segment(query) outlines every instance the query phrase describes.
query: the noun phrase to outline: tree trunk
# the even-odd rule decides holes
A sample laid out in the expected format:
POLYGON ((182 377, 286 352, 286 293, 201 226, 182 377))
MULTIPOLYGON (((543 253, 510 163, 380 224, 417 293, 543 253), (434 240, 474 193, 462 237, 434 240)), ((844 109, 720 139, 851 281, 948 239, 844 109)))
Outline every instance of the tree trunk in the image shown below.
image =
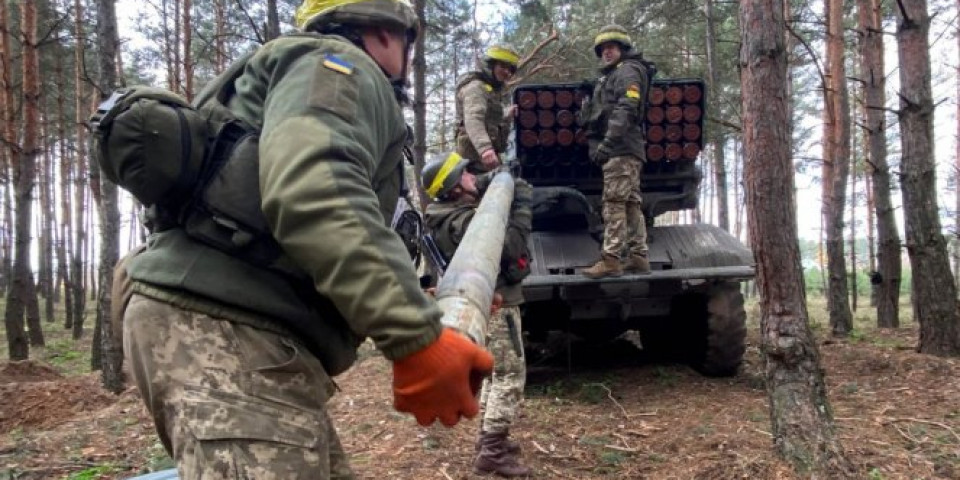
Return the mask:
POLYGON ((872 281, 877 287, 877 316, 878 328, 899 328, 899 304, 901 273, 901 255, 900 238, 891 197, 891 177, 887 159, 885 112, 885 80, 883 34, 881 27, 881 0, 858 0, 858 16, 861 39, 860 48, 861 73, 864 89, 864 98, 866 114, 865 127, 868 136, 867 147, 868 166, 871 178, 873 203, 877 224, 877 270, 872 281))
MULTIPOLYGON (((956 145, 954 175, 955 200, 954 227, 953 270, 955 282, 960 286, 960 101, 958 101, 956 111, 957 132, 956 137, 956 145)), ((956 69, 957 81, 956 88, 957 99, 960 100, 960 61, 956 69)), ((960 52, 960 26, 959 24, 955 33, 957 41, 958 52, 960 52)), ((960 0, 957 3, 958 10, 960 10, 960 0)))
POLYGON ((911 262, 914 291, 914 317, 920 325, 919 352, 943 356, 960 356, 960 323, 958 319, 956 287, 950 270, 945 238, 939 220, 933 144, 933 124, 934 106, 932 101, 928 35, 930 21, 925 0, 901 0, 896 3, 898 52, 900 63, 900 107, 898 112, 902 136, 902 190, 907 249, 911 262))
MULTIPOLYGON (((124 380, 122 371, 123 357, 122 345, 117 345, 112 334, 114 321, 123 321, 111 318, 111 287, 114 267, 119 259, 119 233, 120 215, 117 186, 99 174, 99 167, 91 165, 91 182, 95 178, 100 181, 101 199, 98 211, 100 212, 100 242, 97 308, 96 315, 96 334, 100 338, 94 344, 94 352, 101 346, 102 360, 102 381, 105 389, 119 394, 124 388, 124 380)), ((119 41, 115 8, 115 0, 99 0, 97 15, 97 36, 99 75, 98 84, 100 91, 107 95, 117 86, 116 63, 119 47, 119 41)), ((189 0, 184 2, 184 11, 189 11, 189 0)), ((185 12, 185 24, 189 16, 185 12)), ((188 30, 184 38, 190 37, 188 30)))
POLYGON ((851 171, 850 212, 850 226, 849 231, 850 257, 850 302, 852 312, 856 312, 858 301, 857 264, 856 247, 856 230, 857 184, 857 172, 856 155, 857 149, 853 148, 853 154, 851 158, 854 162, 851 171))
MULTIPOLYGON (((40 93, 39 64, 36 39, 37 21, 36 5, 30 1, 20 5, 21 18, 22 74, 22 119, 22 144, 12 155, 14 162, 15 228, 14 279, 5 314, 7 326, 21 322, 25 312, 31 346, 40 346, 44 344, 35 287, 31 267, 30 252, 33 191, 36 184, 36 161, 39 154, 39 101, 40 93)), ((14 146, 13 126, 8 124, 7 138, 14 146)), ((11 345, 11 358, 13 358, 13 349, 11 345)))
POLYGON ((44 122, 44 138, 48 140, 42 156, 43 162, 41 181, 42 188, 41 201, 41 256, 40 261, 44 275, 40 282, 41 288, 40 290, 44 300, 44 318, 47 323, 51 323, 55 321, 54 302, 54 270, 53 265, 56 215, 54 205, 55 201, 53 193, 53 186, 55 181, 53 165, 54 137, 48 133, 50 122, 44 122))
MULTIPOLYGON (((426 112, 427 108, 426 99, 426 63, 425 34, 420 34, 417 39, 414 46, 413 70, 414 82, 414 142, 413 147, 416 177, 419 182, 425 161, 426 149, 426 112)), ((415 0, 414 5, 419 18, 424 20, 426 0, 415 0)), ((430 199, 425 195, 425 190, 418 185, 417 191, 419 192, 421 205, 427 205, 430 199)), ((425 24, 421 19, 421 31, 425 31, 425 24)))
MULTIPOLYGON (((192 4, 192 0, 183 0, 182 22, 183 24, 183 61, 184 83, 184 95, 188 101, 192 101, 194 96, 194 87, 193 83, 194 71, 194 63, 192 53, 192 20, 191 16, 192 4)), ((111 88, 117 86, 115 83, 111 88)))
MULTIPOLYGON (((867 209, 866 213, 867 223, 868 272, 870 283, 870 307, 877 307, 879 288, 879 284, 874 282, 874 278, 879 279, 877 269, 876 254, 875 219, 875 204, 873 190, 873 183, 871 179, 872 170, 869 164, 869 152, 868 147, 869 143, 869 134, 864 131, 864 145, 866 157, 864 164, 864 176, 865 186, 864 188, 867 199, 867 209)), ((863 115, 863 124, 866 125, 866 113, 864 110, 863 115)))
POLYGON ((225 49, 225 41, 224 41, 226 25, 224 0, 214 0, 214 14, 215 30, 214 47, 215 51, 214 56, 215 59, 214 64, 217 72, 223 72, 227 67, 227 57, 225 49))
POLYGON ((267 19, 265 33, 265 40, 268 41, 272 40, 280 36, 280 25, 277 4, 277 0, 267 0, 266 4, 267 12, 267 19))
POLYGON ((735 204, 734 225, 734 229, 733 233, 736 238, 742 239, 744 210, 743 206, 745 202, 743 202, 744 196, 741 191, 742 179, 742 161, 741 148, 742 142, 735 138, 733 139, 733 183, 735 204))
POLYGON ((73 299, 68 268, 71 248, 71 210, 70 206, 71 194, 70 186, 72 173, 71 168, 72 153, 68 153, 67 144, 67 122, 65 101, 66 81, 61 61, 57 63, 58 84, 62 86, 58 90, 58 135, 61 140, 59 152, 60 202, 59 232, 57 245, 58 285, 62 284, 65 316, 72 325, 73 309, 73 299))
POLYGON ((88 112, 85 73, 83 64, 85 37, 82 20, 84 16, 83 4, 82 0, 74 0, 75 17, 75 33, 78 39, 75 51, 75 86, 77 90, 75 106, 76 142, 76 164, 73 170, 75 183, 73 204, 74 224, 74 238, 70 272, 73 303, 73 318, 67 318, 65 328, 71 329, 73 339, 82 338, 85 316, 86 297, 84 288, 85 282, 85 255, 87 243, 86 215, 87 173, 86 151, 87 139, 85 124, 86 118, 84 112, 88 112))
POLYGON ((794 172, 790 153, 789 120, 786 102, 786 56, 784 44, 783 0, 741 0, 740 5, 741 45, 740 65, 745 151, 745 166, 749 232, 757 263, 757 279, 761 295, 761 339, 765 362, 765 377, 771 412, 773 440, 779 454, 792 465, 801 476, 820 478, 853 478, 853 469, 836 440, 831 408, 827 397, 818 350, 809 326, 803 291, 803 279, 797 238, 794 172))
MULTIPOLYGON (((715 167, 714 171, 715 175, 718 226, 729 232, 729 213, 727 183, 727 175, 724 149, 725 139, 723 133, 714 130, 711 142, 715 167)), ((713 0, 705 0, 704 5, 706 20, 706 29, 707 80, 710 91, 717 92, 718 60, 716 56, 716 46, 717 42, 715 24, 713 12, 713 0)))
POLYGON ((824 115, 823 212, 828 275, 827 294, 830 323, 832 336, 843 337, 849 335, 852 329, 852 316, 849 304, 846 261, 844 254, 844 225, 845 201, 850 152, 849 102, 844 61, 843 26, 843 0, 827 0, 828 11, 827 15, 828 27, 826 60, 828 75, 824 96, 825 104, 824 115))

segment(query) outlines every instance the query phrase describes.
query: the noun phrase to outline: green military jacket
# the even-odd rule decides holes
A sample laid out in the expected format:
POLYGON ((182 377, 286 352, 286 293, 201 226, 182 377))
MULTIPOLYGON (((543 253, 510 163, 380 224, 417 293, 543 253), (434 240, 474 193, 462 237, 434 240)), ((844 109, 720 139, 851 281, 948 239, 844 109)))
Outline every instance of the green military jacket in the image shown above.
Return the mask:
POLYGON ((224 90, 230 112, 259 130, 259 181, 262 211, 271 232, 284 252, 283 263, 297 265, 302 275, 288 275, 272 269, 261 268, 196 241, 178 227, 151 235, 147 250, 132 260, 128 270, 138 292, 179 306, 297 336, 322 362, 333 376, 353 364, 359 343, 369 336, 388 359, 400 358, 428 346, 439 335, 441 311, 423 292, 403 244, 388 225, 398 199, 401 182, 402 148, 407 134, 404 119, 388 79, 368 55, 340 36, 298 35, 276 39, 261 47, 249 60, 242 74, 224 90))
MULTIPOLYGON (((504 246, 501 256, 501 266, 497 281, 497 292, 501 294, 504 306, 516 306, 523 303, 521 284, 522 278, 512 277, 505 272, 512 266, 522 261, 527 270, 520 276, 526 276, 529 272, 529 263, 528 241, 531 230, 532 215, 528 206, 520 207, 513 205, 504 240, 504 246)), ((440 201, 432 203, 425 208, 424 217, 438 247, 447 259, 452 258, 476 212, 478 202, 458 200, 456 201, 440 201)))
POLYGON ((509 119, 505 118, 503 104, 504 98, 503 86, 491 80, 491 74, 484 72, 473 72, 464 76, 458 83, 456 91, 457 131, 457 153, 469 160, 468 170, 474 173, 482 173, 487 170, 479 163, 482 152, 492 148, 500 155, 506 150, 510 128, 509 119))
POLYGON ((646 68, 640 61, 641 56, 625 54, 620 62, 613 66, 602 69, 600 78, 595 87, 589 102, 581 111, 581 119, 587 131, 591 154, 602 141, 607 145, 610 156, 633 155, 645 161, 645 139, 642 124, 645 113, 645 105, 649 84, 646 68))

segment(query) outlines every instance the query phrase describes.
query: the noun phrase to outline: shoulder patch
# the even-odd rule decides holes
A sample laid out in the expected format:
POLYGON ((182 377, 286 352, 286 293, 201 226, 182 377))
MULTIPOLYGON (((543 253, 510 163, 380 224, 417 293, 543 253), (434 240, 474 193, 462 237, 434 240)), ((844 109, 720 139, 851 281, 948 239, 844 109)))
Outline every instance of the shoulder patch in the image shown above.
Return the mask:
POLYGON ((626 90, 625 96, 629 98, 640 99, 640 89, 638 84, 629 84, 626 90))
POLYGON ((353 74, 354 65, 332 54, 326 54, 324 57, 323 66, 331 70, 347 75, 353 74))
POLYGON ((484 89, 488 92, 492 92, 494 87, 487 83, 483 83, 484 89))

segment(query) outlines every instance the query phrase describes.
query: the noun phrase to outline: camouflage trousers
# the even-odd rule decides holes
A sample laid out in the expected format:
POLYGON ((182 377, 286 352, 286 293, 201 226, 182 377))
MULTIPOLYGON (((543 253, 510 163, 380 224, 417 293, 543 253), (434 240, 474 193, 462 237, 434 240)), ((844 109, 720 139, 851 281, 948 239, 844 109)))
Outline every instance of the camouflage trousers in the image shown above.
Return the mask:
POLYGON ((177 463, 181 479, 350 479, 354 477, 325 406, 336 388, 317 358, 292 339, 243 325, 182 309, 135 293, 124 314, 124 349, 136 383, 153 418, 161 441, 177 463))
POLYGON ((516 306, 504 306, 496 314, 491 317, 488 332, 487 347, 495 359, 494 372, 484 382, 480 397, 481 421, 481 430, 493 433, 502 433, 510 428, 513 423, 522 402, 526 376, 525 359, 523 353, 520 308, 516 306))
POLYGON ((625 249, 633 256, 646 256, 648 248, 646 242, 646 227, 643 213, 641 209, 640 178, 642 163, 636 156, 617 156, 609 159, 602 167, 603 176, 602 213, 604 225, 603 255, 620 259, 625 249))

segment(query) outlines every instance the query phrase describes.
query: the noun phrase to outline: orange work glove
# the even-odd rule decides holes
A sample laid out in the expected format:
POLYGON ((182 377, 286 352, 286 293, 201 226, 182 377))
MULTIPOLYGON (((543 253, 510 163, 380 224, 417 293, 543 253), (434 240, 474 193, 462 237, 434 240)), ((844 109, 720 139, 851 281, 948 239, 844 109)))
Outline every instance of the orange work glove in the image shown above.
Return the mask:
POLYGON ((394 405, 396 410, 413 414, 421 426, 428 426, 438 418, 446 426, 453 426, 463 417, 472 418, 478 413, 479 407, 476 397, 484 377, 492 373, 494 362, 492 355, 455 330, 445 328, 437 339, 425 348, 406 357, 394 361, 393 374, 394 405))

